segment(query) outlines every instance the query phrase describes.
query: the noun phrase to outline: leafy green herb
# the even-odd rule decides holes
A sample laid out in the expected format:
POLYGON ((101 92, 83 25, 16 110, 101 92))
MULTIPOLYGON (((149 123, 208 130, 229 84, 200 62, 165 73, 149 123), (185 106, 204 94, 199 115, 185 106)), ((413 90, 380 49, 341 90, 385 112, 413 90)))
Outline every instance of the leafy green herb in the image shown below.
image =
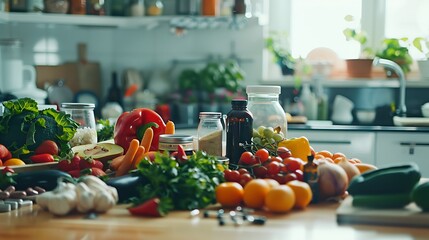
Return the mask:
POLYGON ((141 175, 146 179, 145 184, 140 189, 140 197, 133 201, 136 205, 152 198, 157 197, 161 199, 166 199, 173 203, 173 209, 180 210, 188 210, 205 207, 216 202, 215 193, 215 189, 218 184, 224 181, 223 172, 218 169, 216 158, 201 151, 197 151, 185 161, 179 162, 169 156, 168 153, 157 153, 155 159, 152 163, 150 160, 144 159, 139 164, 138 169, 141 175))
POLYGON ((69 142, 73 137, 79 124, 73 120, 70 115, 63 112, 59 112, 54 109, 47 109, 39 111, 37 106, 37 102, 30 98, 21 98, 3 102, 5 109, 3 115, 0 119, 0 143, 6 146, 11 152, 14 157, 23 158, 34 150, 39 144, 45 140, 52 140, 56 142, 60 149, 60 156, 64 156, 72 151, 69 142))
POLYGON ((112 125, 108 119, 100 119, 96 121, 98 122, 96 123, 100 126, 99 127, 97 130, 97 134, 98 142, 113 139, 114 133, 114 125, 112 125))

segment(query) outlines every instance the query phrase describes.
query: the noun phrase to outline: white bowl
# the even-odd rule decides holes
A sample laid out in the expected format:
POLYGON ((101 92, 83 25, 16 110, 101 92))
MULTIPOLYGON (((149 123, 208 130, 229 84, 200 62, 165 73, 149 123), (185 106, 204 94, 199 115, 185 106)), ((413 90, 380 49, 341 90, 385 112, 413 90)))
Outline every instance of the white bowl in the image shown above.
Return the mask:
POLYGON ((356 116, 359 122, 365 124, 369 124, 373 122, 375 120, 376 112, 375 110, 357 110, 356 112, 356 116))
POLYGON ((423 116, 425 117, 429 117, 429 102, 424 104, 421 106, 421 111, 423 116))

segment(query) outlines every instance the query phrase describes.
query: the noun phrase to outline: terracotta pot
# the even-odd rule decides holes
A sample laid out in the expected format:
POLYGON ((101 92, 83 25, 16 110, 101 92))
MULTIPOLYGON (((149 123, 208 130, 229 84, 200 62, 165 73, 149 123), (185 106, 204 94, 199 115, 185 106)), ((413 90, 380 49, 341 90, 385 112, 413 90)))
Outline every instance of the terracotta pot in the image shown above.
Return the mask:
POLYGON ((373 59, 347 59, 346 62, 347 66, 347 70, 349 77, 354 78, 371 78, 372 65, 373 59))

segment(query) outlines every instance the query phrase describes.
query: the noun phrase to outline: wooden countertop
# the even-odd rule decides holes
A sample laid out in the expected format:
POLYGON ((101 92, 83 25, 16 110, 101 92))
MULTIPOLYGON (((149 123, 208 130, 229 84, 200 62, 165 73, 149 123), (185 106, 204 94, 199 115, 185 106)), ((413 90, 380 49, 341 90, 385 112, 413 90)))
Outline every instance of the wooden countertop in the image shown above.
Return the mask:
POLYGON ((360 225, 337 225, 335 211, 338 206, 337 202, 312 205, 305 210, 299 211, 297 210, 287 214, 277 215, 263 213, 268 219, 265 225, 261 226, 253 225, 247 225, 235 226, 231 224, 219 226, 216 218, 203 218, 202 214, 196 217, 190 217, 189 212, 181 211, 175 211, 163 218, 145 218, 131 216, 126 209, 127 205, 119 205, 105 214, 101 214, 97 219, 83 219, 84 215, 77 214, 64 217, 55 217, 48 213, 39 209, 36 204, 31 208, 23 208, 6 213, 0 213, 0 239, 4 240, 9 239, 99 239, 180 239, 188 240, 193 239, 255 239, 261 240, 278 239, 342 239, 429 239, 429 229, 421 228, 391 227, 360 225))

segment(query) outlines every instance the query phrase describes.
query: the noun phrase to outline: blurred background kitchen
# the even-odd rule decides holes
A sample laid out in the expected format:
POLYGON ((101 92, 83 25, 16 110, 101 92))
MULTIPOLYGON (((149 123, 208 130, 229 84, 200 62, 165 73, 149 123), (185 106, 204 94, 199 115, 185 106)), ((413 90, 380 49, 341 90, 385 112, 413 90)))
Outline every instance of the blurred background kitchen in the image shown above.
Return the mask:
POLYGON ((375 56, 394 60, 400 64, 406 76, 406 103, 409 116, 422 117, 421 105, 429 101, 428 51, 429 23, 429 1, 422 0, 189 0, 0 0, 0 88, 3 100, 14 97, 31 97, 42 103, 59 105, 63 102, 92 102, 96 104, 96 114, 98 118, 114 117, 118 112, 139 107, 148 107, 157 111, 166 119, 173 119, 178 127, 196 126, 199 111, 229 111, 231 98, 246 98, 245 86, 252 84, 282 85, 281 104, 291 116, 304 116, 306 120, 328 120, 339 124, 392 125, 392 114, 398 106, 399 82, 392 72, 371 65, 375 56), (349 63, 351 59, 367 59, 368 73, 354 71, 349 63), (345 117, 337 111, 348 111, 352 117, 345 117), (369 119, 362 118, 369 111, 369 119))

